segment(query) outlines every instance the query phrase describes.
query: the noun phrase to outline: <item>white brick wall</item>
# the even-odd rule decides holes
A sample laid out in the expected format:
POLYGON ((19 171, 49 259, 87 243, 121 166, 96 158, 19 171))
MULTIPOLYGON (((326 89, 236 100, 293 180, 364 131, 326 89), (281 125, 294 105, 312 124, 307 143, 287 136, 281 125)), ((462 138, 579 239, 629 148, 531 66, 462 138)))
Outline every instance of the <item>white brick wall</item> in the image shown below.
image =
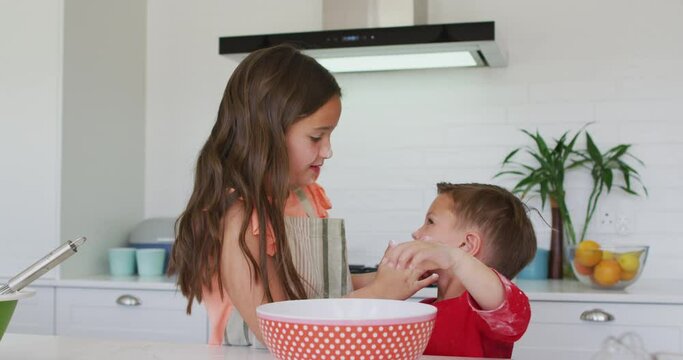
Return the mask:
MULTIPOLYGON (((504 157, 512 148, 530 143, 518 129, 540 130, 545 135, 558 136, 566 130, 577 130, 586 123, 599 146, 606 148, 622 142, 634 143, 633 153, 647 163, 641 174, 651 194, 647 199, 630 198, 616 191, 602 199, 599 210, 627 220, 629 232, 620 236, 614 227, 593 227, 590 238, 651 245, 651 252, 643 277, 683 278, 683 230, 675 226, 683 220, 683 14, 683 2, 676 0, 622 2, 614 0, 596 2, 587 0, 551 2, 532 0, 505 2, 493 0, 430 1, 430 22, 495 20, 506 40, 511 59, 507 68, 431 70, 337 75, 344 92, 342 120, 333 136, 334 158, 327 162, 320 180, 334 204, 333 216, 346 218, 351 263, 376 264, 389 240, 408 241, 411 231, 418 227, 434 195, 436 182, 493 182, 510 187, 511 179, 492 179, 504 157)), ((163 104, 167 118, 148 114, 148 161, 159 167, 172 166, 176 159, 164 158, 164 148, 183 152, 183 160, 192 158, 205 136, 190 141, 179 137, 194 133, 190 127, 208 127, 214 119, 202 119, 200 124, 173 120, 175 108, 182 114, 183 100, 163 104), (162 139, 160 133, 171 121, 178 138, 162 139)), ((184 204, 191 182, 191 169, 187 168, 183 178, 166 178, 154 171, 148 174, 147 216, 176 215, 184 204)), ((567 176, 568 203, 574 214, 574 221, 580 225, 590 188, 590 178, 582 172, 567 176)), ((193 99, 210 95, 217 107, 219 91, 202 93, 188 92, 183 87, 156 89, 171 95, 155 94, 154 98, 193 99)), ((549 230, 537 216, 532 215, 541 246, 548 247, 549 230)), ((161 59, 148 66, 164 66, 161 59)), ((550 222, 548 209, 543 213, 550 222)))

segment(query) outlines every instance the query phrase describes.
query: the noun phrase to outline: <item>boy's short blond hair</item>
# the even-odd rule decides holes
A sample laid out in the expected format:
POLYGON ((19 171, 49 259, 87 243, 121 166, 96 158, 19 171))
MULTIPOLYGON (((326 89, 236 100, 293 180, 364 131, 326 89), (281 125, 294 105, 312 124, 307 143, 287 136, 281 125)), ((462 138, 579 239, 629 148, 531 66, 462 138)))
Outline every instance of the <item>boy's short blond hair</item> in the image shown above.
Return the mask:
POLYGON ((537 245, 535 232, 527 214, 529 209, 514 194, 503 188, 495 185, 471 183, 465 184, 440 183, 436 185, 439 195, 445 194, 450 196, 454 205, 453 211, 458 220, 465 226, 475 226, 482 233, 486 255, 485 263, 500 273, 510 279, 517 275, 534 257, 537 245))

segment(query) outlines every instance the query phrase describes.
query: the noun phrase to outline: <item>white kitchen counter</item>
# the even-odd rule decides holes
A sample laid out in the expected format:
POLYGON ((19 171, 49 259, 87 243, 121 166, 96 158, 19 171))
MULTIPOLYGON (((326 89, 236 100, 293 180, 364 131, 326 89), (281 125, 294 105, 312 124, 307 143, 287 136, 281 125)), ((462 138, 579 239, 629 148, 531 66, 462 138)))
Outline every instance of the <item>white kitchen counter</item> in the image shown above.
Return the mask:
MULTIPOLYGON (((6 334, 0 342, 0 359, 5 360, 119 360, 123 359, 130 360, 187 360, 218 359, 255 360, 271 360, 275 359, 268 351, 242 347, 214 346, 191 344, 100 340, 55 336, 6 334)), ((456 360, 477 360, 472 358, 424 356, 420 359, 427 360, 447 359, 456 360)))
MULTIPOLYGON (((125 289, 148 290, 173 290, 177 289, 175 277, 168 277, 164 276, 154 277, 142 277, 138 276, 120 277, 115 277, 107 275, 95 275, 86 277, 70 279, 38 279, 29 285, 31 287, 62 287, 85 288, 110 289, 125 289)), ((6 282, 7 278, 0 278, 0 282, 6 282)))
MULTIPOLYGON (((575 281, 565 280, 518 280, 514 281, 527 295, 531 301, 565 301, 598 302, 646 303, 661 304, 683 304, 683 279, 641 279, 633 285, 623 290, 609 290, 595 289, 575 281)), ((75 279, 38 279, 31 286, 39 286, 108 289, 165 290, 177 290, 175 277, 141 277, 137 276, 125 277, 114 277, 106 275, 98 275, 75 279)), ((437 288, 426 288, 417 292, 413 297, 420 298, 436 297, 437 288)), ((6 282, 7 279, 0 278, 0 282, 6 282)))
MULTIPOLYGON (((559 280, 515 280, 516 284, 525 292, 531 301, 560 301, 593 302, 634 303, 667 304, 683 304, 683 280, 675 279, 640 279, 633 285, 623 290, 612 290, 594 289, 577 281, 559 280)), ((425 288, 418 292, 415 297, 425 298, 436 296, 436 288, 425 288)))
MULTIPOLYGON (((633 285, 623 290, 609 290, 595 289, 582 284, 577 281, 561 280, 515 280, 516 284, 525 292, 531 301, 564 301, 597 302, 647 303, 660 304, 683 304, 683 279, 641 279, 633 285)), ((38 279, 30 286, 39 286, 108 289, 165 290, 177 290, 175 277, 141 277, 137 276, 125 277, 113 277, 106 274, 75 279, 38 279)), ((421 298, 436 297, 436 288, 426 288, 417 292, 414 297, 421 298)), ((7 280, 0 278, 0 283, 7 280)))
POLYGON ((114 277, 107 275, 101 275, 75 279, 64 279, 56 280, 57 286, 62 287, 94 288, 123 289, 158 290, 173 290, 177 289, 175 277, 168 277, 164 276, 154 277, 143 277, 139 276, 123 277, 114 277))
POLYGON ((594 289, 576 281, 550 280, 521 280, 517 281, 518 286, 529 295, 530 300, 547 301, 605 302, 638 303, 665 304, 683 304, 683 280, 665 279, 640 279, 634 284, 623 290, 616 290, 594 289))

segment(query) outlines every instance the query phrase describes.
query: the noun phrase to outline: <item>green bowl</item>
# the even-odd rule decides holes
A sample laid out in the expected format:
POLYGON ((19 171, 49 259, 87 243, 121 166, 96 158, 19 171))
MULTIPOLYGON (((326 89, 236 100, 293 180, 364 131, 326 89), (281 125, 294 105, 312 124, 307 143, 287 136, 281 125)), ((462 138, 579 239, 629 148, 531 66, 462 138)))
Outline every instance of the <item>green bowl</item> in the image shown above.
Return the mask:
POLYGON ((1 340, 9 324, 17 304, 18 300, 26 298, 34 295, 34 291, 23 290, 21 291, 7 295, 0 295, 0 340, 1 340))

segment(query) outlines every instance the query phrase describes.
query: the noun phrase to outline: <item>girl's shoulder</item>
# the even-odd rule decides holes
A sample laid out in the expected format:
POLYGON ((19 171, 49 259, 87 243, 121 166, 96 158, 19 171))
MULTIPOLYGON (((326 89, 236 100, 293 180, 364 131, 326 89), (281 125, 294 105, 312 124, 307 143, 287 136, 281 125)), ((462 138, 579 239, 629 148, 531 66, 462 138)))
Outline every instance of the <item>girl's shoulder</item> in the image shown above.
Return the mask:
MULTIPOLYGON (((246 214, 243 201, 236 201, 224 215, 223 221, 226 231, 238 231, 231 236, 237 239, 244 220, 248 217, 249 224, 247 230, 247 236, 257 241, 261 231, 256 210, 250 214, 246 214)), ((318 217, 323 218, 328 217, 328 210, 332 207, 323 187, 316 183, 314 183, 302 188, 306 198, 311 204, 318 217)), ((307 217, 307 212, 295 193, 291 193, 286 202, 284 215, 294 217, 307 217)), ((275 238, 271 227, 267 224, 266 235, 266 253, 270 256, 274 256, 276 249, 275 238)))
MULTIPOLYGON (((332 208, 332 204, 323 187, 316 183, 309 184, 301 189, 305 195, 307 200, 311 205, 319 218, 328 218, 328 210, 332 208)), ((302 217, 308 216, 305 209, 297 195, 292 192, 287 201, 285 209, 285 216, 302 217)))
POLYGON ((311 195, 310 195, 316 205, 323 209, 328 210, 332 208, 332 204, 325 191, 323 187, 316 183, 307 186, 306 189, 311 195))

